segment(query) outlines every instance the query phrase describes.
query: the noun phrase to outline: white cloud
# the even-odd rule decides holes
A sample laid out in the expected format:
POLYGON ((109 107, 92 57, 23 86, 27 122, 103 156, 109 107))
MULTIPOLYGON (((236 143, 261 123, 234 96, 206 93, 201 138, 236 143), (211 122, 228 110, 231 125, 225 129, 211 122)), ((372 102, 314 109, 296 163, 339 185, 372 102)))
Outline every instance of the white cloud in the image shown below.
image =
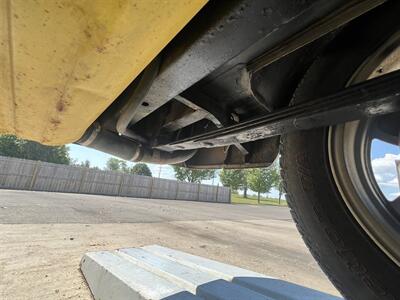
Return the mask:
POLYGON ((396 174, 396 166, 395 162, 396 160, 400 160, 400 153, 399 155, 389 154, 385 154, 384 157, 376 158, 372 160, 372 166, 374 170, 374 172, 386 174, 396 174))
MULTIPOLYGON (((395 177, 394 177, 390 180, 386 180, 386 182, 383 178, 380 180, 376 179, 379 184, 383 186, 390 187, 394 188, 399 187, 399 184, 397 176, 395 177)), ((375 177, 377 177, 376 175, 375 177)), ((379 177, 381 177, 380 175, 379 177)))
POLYGON ((400 155, 391 154, 387 153, 382 157, 376 158, 372 160, 372 166, 374 173, 375 178, 378 184, 386 196, 386 197, 391 199, 396 197, 397 192, 399 188, 399 185, 396 168, 396 160, 400 160, 400 155))
POLYGON ((383 181, 383 177, 379 174, 374 174, 375 176, 376 181, 379 182, 383 181))

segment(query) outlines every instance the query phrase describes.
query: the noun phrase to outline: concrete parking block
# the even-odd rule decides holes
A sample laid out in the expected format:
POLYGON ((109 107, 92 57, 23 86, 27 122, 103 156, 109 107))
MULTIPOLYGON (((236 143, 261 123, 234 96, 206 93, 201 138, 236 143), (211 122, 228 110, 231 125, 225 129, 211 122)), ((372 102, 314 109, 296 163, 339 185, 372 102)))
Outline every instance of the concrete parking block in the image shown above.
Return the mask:
POLYGON ((247 270, 160 246, 154 245, 138 248, 130 248, 111 251, 89 252, 83 257, 81 263, 81 270, 95 299, 100 300, 112 300, 133 299, 144 300, 157 299, 180 300, 186 299, 223 300, 240 300, 244 299, 255 300, 337 300, 341 298, 247 270))

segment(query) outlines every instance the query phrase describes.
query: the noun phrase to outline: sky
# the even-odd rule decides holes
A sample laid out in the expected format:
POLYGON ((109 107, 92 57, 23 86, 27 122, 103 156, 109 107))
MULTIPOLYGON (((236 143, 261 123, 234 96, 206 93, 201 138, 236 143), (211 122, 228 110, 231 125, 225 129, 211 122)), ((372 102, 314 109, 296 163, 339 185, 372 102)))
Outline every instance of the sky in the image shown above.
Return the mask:
MULTIPOLYGON (((106 165, 107 159, 114 157, 108 154, 89 148, 73 144, 69 144, 69 153, 71 158, 78 161, 78 162, 82 162, 86 160, 90 161, 91 166, 95 166, 101 168, 99 169, 104 169, 106 165)), ((175 179, 174 174, 172 167, 166 165, 162 165, 148 164, 154 177, 159 177, 167 179, 175 179)), ((133 165, 133 163, 130 164, 133 165)))
MULTIPOLYGON (((73 144, 69 144, 69 153, 71 158, 78 161, 78 162, 82 162, 86 160, 90 161, 91 166, 95 166, 101 168, 99 169, 104 169, 106 165, 107 159, 114 157, 108 154, 89 148, 73 144)), ((148 165, 154 177, 158 177, 166 179, 175 179, 174 172, 172 167, 168 165, 149 164, 148 165)), ((206 180, 202 183, 208 184, 212 184, 216 185, 221 182, 219 182, 218 177, 213 180, 206 180)), ((127 163, 133 165, 135 163, 127 163)))
POLYGON ((396 170, 396 166, 395 161, 400 159, 400 148, 396 146, 377 140, 373 140, 371 152, 372 166, 374 173, 375 178, 379 186, 385 195, 387 199, 394 200, 399 194, 399 184, 396 170))
MULTIPOLYGON (((374 140, 372 144, 371 151, 372 166, 376 180, 382 191, 389 200, 393 200, 400 195, 399 189, 399 185, 396 171, 395 160, 400 160, 400 147, 392 145, 376 140, 374 140)), ((73 144, 68 145, 71 158, 79 162, 89 160, 92 166, 96 166, 102 169, 106 166, 107 159, 114 157, 96 150, 73 144)), ((174 172, 171 166, 163 165, 148 164, 152 172, 153 176, 168 179, 175 179, 174 172)), ((218 177, 213 180, 202 181, 205 184, 220 184, 218 177)), ((272 190, 270 196, 277 197, 277 190, 272 190)))

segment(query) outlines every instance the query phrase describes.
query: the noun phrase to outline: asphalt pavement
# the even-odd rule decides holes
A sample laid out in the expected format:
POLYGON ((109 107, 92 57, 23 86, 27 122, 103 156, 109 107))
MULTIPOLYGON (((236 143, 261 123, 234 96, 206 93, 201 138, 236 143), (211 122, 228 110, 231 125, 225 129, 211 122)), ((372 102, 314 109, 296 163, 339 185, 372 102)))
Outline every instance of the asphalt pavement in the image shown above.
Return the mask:
POLYGON ((214 203, 187 201, 152 199, 76 194, 7 190, 0 190, 0 224, 24 224, 79 223, 147 223, 177 221, 224 220, 261 219, 284 220, 290 221, 291 217, 287 207, 246 205, 232 205, 220 203, 214 203))
POLYGON ((107 250, 156 244, 234 265, 335 295, 339 294, 319 268, 301 239, 290 216, 289 209, 285 207, 226 204, 150 199, 140 199, 87 195, 21 191, 0 190, 0 299, 8 300, 29 299, 53 300, 64 299, 93 299, 79 270, 79 263, 84 253, 90 251, 107 250))

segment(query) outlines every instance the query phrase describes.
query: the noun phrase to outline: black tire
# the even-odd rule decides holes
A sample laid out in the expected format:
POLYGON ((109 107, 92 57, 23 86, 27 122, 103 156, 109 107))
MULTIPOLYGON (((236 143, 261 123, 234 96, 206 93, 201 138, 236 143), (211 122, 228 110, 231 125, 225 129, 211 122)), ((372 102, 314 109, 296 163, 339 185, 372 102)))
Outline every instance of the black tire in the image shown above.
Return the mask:
MULTIPOLYGON (((327 149, 327 127, 285 135, 281 139, 281 170, 287 193, 286 197, 294 220, 305 242, 323 270, 346 299, 364 300, 375 299, 379 300, 400 299, 400 268, 378 248, 361 227, 348 209, 339 192, 332 175, 327 149)), ((343 31, 311 66, 295 93, 292 103, 296 104, 328 94, 343 88, 355 72, 370 55, 391 36, 400 30, 398 19, 399 5, 398 1, 394 1, 359 20, 343 31)))

